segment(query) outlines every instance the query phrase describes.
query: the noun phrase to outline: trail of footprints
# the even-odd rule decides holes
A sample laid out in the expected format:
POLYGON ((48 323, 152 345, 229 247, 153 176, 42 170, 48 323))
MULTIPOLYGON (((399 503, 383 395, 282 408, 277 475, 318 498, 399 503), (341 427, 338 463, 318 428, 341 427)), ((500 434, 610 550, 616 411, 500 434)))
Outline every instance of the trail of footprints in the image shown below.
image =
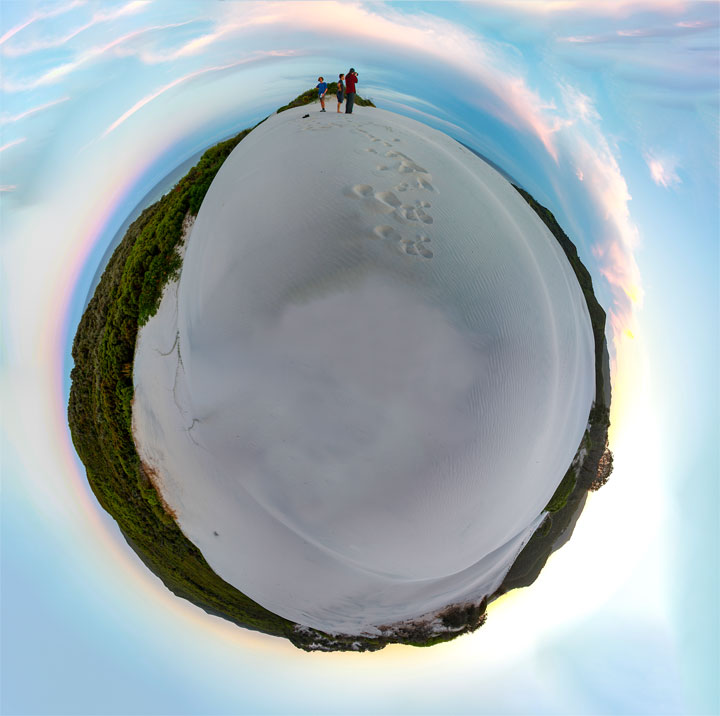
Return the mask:
MULTIPOLYGON (((394 161, 394 166, 382 163, 375 166, 378 171, 396 171, 405 181, 401 181, 391 188, 395 191, 380 191, 367 184, 358 184, 353 186, 348 193, 350 197, 370 204, 370 208, 393 216, 402 224, 409 222, 428 225, 433 224, 433 218, 427 210, 432 206, 427 200, 416 200, 412 203, 403 203, 394 192, 400 193, 415 189, 433 192, 434 188, 430 181, 432 177, 426 169, 419 165, 407 155, 392 148, 400 141, 397 137, 390 142, 380 139, 358 126, 357 131, 366 135, 370 141, 371 146, 365 149, 366 152, 381 155, 380 146, 388 149, 381 153, 386 158, 394 161)), ((430 237, 423 232, 417 232, 413 238, 406 237, 397 229, 389 225, 381 224, 374 228, 372 238, 394 241, 405 254, 428 259, 434 257, 430 246, 430 237)), ((384 128, 392 132, 390 127, 384 128)))
MULTIPOLYGON (((416 190, 434 192, 431 174, 408 156, 395 148, 401 140, 396 137, 389 141, 377 137, 360 126, 353 129, 363 134, 369 139, 370 145, 362 151, 377 155, 379 162, 376 166, 376 170, 390 173, 394 171, 400 175, 400 181, 387 191, 377 190, 369 184, 356 184, 344 193, 352 198, 368 204, 368 208, 379 213, 392 215, 402 225, 432 225, 433 218, 427 209, 431 208, 431 202, 424 200, 416 200, 412 203, 402 202, 396 194, 416 190)), ((405 236, 395 227, 385 224, 378 224, 369 237, 394 242, 406 255, 429 259, 434 256, 430 246, 430 237, 420 230, 411 238, 405 236)), ((325 131, 341 125, 335 122, 326 123, 310 122, 301 131, 325 131)), ((393 133, 393 127, 383 126, 386 131, 393 133)))

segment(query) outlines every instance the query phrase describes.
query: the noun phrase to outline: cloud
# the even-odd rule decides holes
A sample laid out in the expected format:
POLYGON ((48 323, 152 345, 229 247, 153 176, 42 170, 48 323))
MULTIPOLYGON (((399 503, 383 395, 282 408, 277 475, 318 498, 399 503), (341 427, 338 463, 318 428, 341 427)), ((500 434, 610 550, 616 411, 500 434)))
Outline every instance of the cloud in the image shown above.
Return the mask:
POLYGON ((9 149, 14 146, 18 145, 27 141, 27 137, 23 137, 9 142, 1 146, 0 147, 0 153, 5 151, 9 149))
POLYGON ((610 309, 610 323, 615 341, 626 330, 634 331, 636 309, 642 307, 644 296, 640 271, 635 258, 635 252, 639 244, 639 232, 631 216, 629 205, 632 198, 617 158, 617 152, 602 131, 602 118, 591 98, 567 82, 559 85, 566 114, 566 125, 559 134, 558 141, 562 158, 569 163, 596 211, 598 218, 592 249, 601 274, 609 284, 613 298, 613 304, 610 309))
POLYGON ((24 44, 4 46, 2 52, 5 56, 12 57, 22 56, 34 52, 63 46, 81 33, 99 24, 112 21, 139 11, 143 9, 150 4, 149 0, 133 0, 116 9, 97 13, 87 22, 62 36, 43 40, 34 40, 24 44))
POLYGON ((577 35, 561 36, 557 38, 557 42, 576 44, 593 44, 626 43, 640 39, 683 37, 707 30, 716 29, 720 24, 715 20, 700 20, 696 21, 686 21, 676 22, 670 25, 651 27, 646 26, 635 28, 620 29, 592 35, 577 35))
POLYGON ((587 122, 601 119, 595 107, 595 103, 590 96, 585 94, 576 88, 566 83, 560 83, 559 87, 565 108, 569 119, 587 122))
MULTIPOLYGON (((229 40, 233 35, 251 28, 266 25, 278 21, 278 16, 274 14, 261 13, 256 16, 246 15, 242 18, 233 19, 229 16, 219 19, 212 31, 199 36, 188 41, 177 49, 164 52, 142 51, 138 53, 138 59, 147 64, 154 64, 173 61, 199 54, 207 50, 214 44, 222 40, 229 40)), ((250 6, 243 8, 247 11, 252 11, 250 6)))
POLYGON ((281 57, 296 54, 293 50, 286 51, 270 51, 257 53, 251 57, 243 59, 233 63, 201 69, 178 78, 160 88, 154 92, 144 97, 118 118, 103 132, 102 137, 107 136, 139 110, 169 90, 179 85, 205 74, 226 70, 253 62, 269 57, 281 57))
POLYGON ((84 65, 93 61, 112 51, 121 55, 133 54, 132 50, 124 51, 122 46, 143 35, 153 32, 160 31, 180 26, 187 23, 171 23, 173 24, 159 25, 138 29, 123 35, 107 43, 90 48, 78 54, 73 60, 52 68, 41 75, 33 79, 21 81, 6 80, 0 85, 2 89, 8 92, 19 92, 32 90, 57 83, 84 65))
POLYGON ((677 27, 681 28, 700 29, 716 28, 718 25, 717 21, 703 20, 695 20, 693 21, 680 21, 675 23, 677 27))
POLYGON ((651 154, 645 154, 645 160, 649 169, 652 180, 659 186, 667 188, 675 184, 681 183, 681 180, 676 172, 676 160, 667 157, 660 158, 651 154))
POLYGON ((531 14, 552 16, 557 15, 570 15, 612 17, 623 17, 642 12, 658 12, 670 14, 679 13, 686 9, 688 3, 683 0, 480 0, 479 5, 502 7, 504 9, 516 10, 524 13, 531 14))
POLYGON ((0 118, 0 125, 12 124, 13 123, 34 115, 59 104, 68 101, 71 97, 66 96, 27 110, 14 115, 3 114, 0 118))
POLYGON ((61 6, 49 11, 39 11, 34 13, 26 20, 7 31, 0 37, 0 46, 2 46, 9 40, 22 30, 40 20, 58 16, 66 13, 85 4, 87 0, 76 0, 64 6, 61 6))

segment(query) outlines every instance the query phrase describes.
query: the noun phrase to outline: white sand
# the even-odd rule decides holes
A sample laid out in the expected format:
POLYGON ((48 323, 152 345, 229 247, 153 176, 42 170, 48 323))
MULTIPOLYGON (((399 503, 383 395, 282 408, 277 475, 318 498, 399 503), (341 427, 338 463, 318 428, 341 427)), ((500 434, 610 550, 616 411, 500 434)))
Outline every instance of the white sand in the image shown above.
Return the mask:
POLYGON ((519 194, 494 169, 443 133, 385 110, 358 107, 353 115, 320 113, 311 105, 272 116, 241 142, 217 174, 190 236, 178 289, 169 286, 158 314, 140 332, 135 361, 135 434, 140 454, 160 475, 163 495, 184 531, 219 575, 270 610, 295 621, 330 632, 361 633, 493 591, 540 520, 541 513, 571 461, 583 434, 594 391, 593 341, 588 313, 577 280, 556 241, 519 194))

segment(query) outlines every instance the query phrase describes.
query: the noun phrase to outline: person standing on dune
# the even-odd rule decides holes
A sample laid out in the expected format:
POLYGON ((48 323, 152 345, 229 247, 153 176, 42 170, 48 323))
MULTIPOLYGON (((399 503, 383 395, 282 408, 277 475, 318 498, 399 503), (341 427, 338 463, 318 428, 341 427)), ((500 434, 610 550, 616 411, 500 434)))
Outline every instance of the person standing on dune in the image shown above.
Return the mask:
POLYGON ((344 82, 345 74, 339 74, 339 80, 337 84, 337 113, 340 113, 340 109, 341 105, 344 100, 344 96, 345 88, 344 82))
POLYGON ((324 98, 327 91, 327 84, 321 75, 318 79, 319 84, 317 86, 321 107, 321 112, 325 112, 325 104, 324 98))
POLYGON ((350 68, 345 79, 345 86, 346 106, 345 113, 352 113, 355 94, 355 86, 358 80, 358 76, 354 68, 350 68))

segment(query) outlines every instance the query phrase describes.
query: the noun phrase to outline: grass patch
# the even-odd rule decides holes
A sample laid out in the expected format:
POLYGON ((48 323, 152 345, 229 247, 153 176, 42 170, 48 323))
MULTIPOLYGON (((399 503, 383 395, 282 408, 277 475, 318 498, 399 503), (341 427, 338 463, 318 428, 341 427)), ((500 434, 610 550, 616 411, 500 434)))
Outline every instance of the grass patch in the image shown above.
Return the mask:
POLYGON ((568 499, 574 488, 576 483, 576 476, 575 472, 571 467, 567 472, 550 500, 544 510, 551 513, 557 512, 567 505, 568 499))

